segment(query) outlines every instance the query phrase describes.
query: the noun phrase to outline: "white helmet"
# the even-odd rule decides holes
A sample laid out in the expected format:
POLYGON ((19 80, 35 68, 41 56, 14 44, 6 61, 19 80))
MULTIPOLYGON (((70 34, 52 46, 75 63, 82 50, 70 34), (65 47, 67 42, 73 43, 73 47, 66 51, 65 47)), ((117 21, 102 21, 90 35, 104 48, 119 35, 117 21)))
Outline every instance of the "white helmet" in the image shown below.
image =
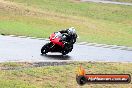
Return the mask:
POLYGON ((70 27, 68 30, 68 34, 72 35, 76 34, 76 31, 74 27, 70 27))

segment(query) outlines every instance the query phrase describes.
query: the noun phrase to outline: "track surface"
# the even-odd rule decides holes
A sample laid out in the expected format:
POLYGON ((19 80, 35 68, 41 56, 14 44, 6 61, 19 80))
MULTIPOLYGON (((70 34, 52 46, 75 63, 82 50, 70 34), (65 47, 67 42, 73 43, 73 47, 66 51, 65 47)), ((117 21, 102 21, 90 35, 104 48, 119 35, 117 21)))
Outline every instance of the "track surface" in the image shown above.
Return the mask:
POLYGON ((81 0, 79 1, 86 2, 90 2, 103 3, 107 3, 114 4, 127 5, 132 5, 132 3, 120 2, 118 2, 110 0, 81 0))
POLYGON ((64 60, 87 61, 104 61, 121 62, 132 62, 132 51, 130 51, 115 49, 105 48, 92 46, 82 45, 75 44, 74 47, 73 51, 66 56, 63 56, 59 53, 48 53, 48 55, 41 55, 40 52, 41 47, 48 41, 35 39, 25 38, 12 37, 8 36, 4 36, 0 35, 0 62, 13 61, 57 61, 64 60))

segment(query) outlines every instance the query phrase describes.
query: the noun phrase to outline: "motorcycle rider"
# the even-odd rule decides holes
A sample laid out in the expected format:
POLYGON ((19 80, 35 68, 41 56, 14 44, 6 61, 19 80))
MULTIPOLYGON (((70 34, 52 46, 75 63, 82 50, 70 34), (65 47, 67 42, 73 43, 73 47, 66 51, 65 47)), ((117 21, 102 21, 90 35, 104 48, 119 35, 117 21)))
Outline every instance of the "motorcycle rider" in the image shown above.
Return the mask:
POLYGON ((66 29, 56 32, 55 32, 52 34, 51 35, 49 38, 50 38, 50 42, 45 44, 41 49, 41 53, 44 54, 48 53, 49 52, 61 52, 63 56, 64 55, 65 55, 72 51, 73 47, 73 46, 76 41, 77 36, 76 31, 74 27, 69 27, 71 28, 66 29), (54 40, 56 41, 51 41, 54 40), (59 43, 61 44, 56 44, 59 43), (54 39, 58 39, 56 40, 54 39), (59 42, 58 40, 59 39, 59 42), (58 43, 55 43, 56 42, 58 43))
POLYGON ((70 44, 74 44, 76 41, 77 36, 76 31, 77 30, 73 27, 70 27, 70 28, 59 31, 60 33, 65 35, 67 37, 62 38, 61 40, 65 42, 68 42, 70 44))

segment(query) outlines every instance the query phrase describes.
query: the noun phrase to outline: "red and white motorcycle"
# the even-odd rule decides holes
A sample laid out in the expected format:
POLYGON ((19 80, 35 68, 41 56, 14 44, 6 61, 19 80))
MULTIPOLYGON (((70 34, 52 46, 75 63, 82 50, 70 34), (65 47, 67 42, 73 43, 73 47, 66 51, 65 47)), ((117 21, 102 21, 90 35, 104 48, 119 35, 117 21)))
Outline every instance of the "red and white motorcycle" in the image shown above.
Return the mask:
POLYGON ((61 55, 65 55, 72 51, 73 47, 73 45, 75 42, 71 44, 68 43, 63 41, 62 40, 66 39, 66 35, 64 34, 59 33, 61 32, 54 32, 56 33, 52 33, 49 38, 50 40, 50 42, 45 44, 41 49, 41 54, 45 54, 49 52, 59 52, 63 54, 61 55))

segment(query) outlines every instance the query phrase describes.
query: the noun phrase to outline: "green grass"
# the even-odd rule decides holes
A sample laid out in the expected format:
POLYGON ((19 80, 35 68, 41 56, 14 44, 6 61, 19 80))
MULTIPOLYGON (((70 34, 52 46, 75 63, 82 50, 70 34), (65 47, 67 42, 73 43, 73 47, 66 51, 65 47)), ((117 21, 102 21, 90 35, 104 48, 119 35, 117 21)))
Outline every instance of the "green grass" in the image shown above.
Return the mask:
MULTIPOLYGON (((9 70, 0 70, 0 82, 1 88, 79 88, 98 88, 107 87, 111 88, 115 87, 124 88, 130 88, 132 85, 132 83, 128 84, 87 84, 83 86, 80 87, 76 82, 76 76, 77 70, 79 67, 81 63, 82 65, 88 74, 128 74, 132 75, 132 64, 130 63, 117 63, 93 62, 70 62, 69 64, 60 66, 50 66, 34 67, 30 68, 30 67, 27 68, 27 64, 23 63, 14 63, 13 61, 13 64, 21 65, 24 68, 20 68, 15 70, 7 69, 9 70)), ((1 62, 0 67, 8 67, 7 65, 3 65, 8 63, 2 63, 1 62)), ((14 66, 12 67, 16 68, 19 66, 14 66)), ((31 66, 32 64, 31 62, 29 66, 31 66)), ((10 63, 11 65, 11 62, 10 63)))
POLYGON ((74 26, 77 30, 78 34, 80 37, 79 41, 95 42, 99 43, 114 44, 119 45, 132 46, 132 40, 131 42, 132 36, 132 6, 114 5, 110 4, 84 3, 72 0, 36 0, 25 0, 7 0, 4 4, 8 6, 9 7, 4 7, 2 3, 0 3, 1 7, 2 5, 3 7, 0 11, 0 33, 3 34, 9 34, 22 35, 40 37, 46 37, 48 38, 51 33, 60 29, 67 28, 71 26, 74 26), (11 1, 16 3, 9 4, 11 3, 7 1, 11 1), (10 7, 12 8, 7 8, 10 7))
POLYGON ((0 63, 0 67, 9 67, 13 68, 20 67, 26 67, 30 66, 30 63, 24 62, 26 63, 23 63, 19 62, 21 63, 17 62, 19 63, 13 62, 3 62, 5 63, 0 63))

